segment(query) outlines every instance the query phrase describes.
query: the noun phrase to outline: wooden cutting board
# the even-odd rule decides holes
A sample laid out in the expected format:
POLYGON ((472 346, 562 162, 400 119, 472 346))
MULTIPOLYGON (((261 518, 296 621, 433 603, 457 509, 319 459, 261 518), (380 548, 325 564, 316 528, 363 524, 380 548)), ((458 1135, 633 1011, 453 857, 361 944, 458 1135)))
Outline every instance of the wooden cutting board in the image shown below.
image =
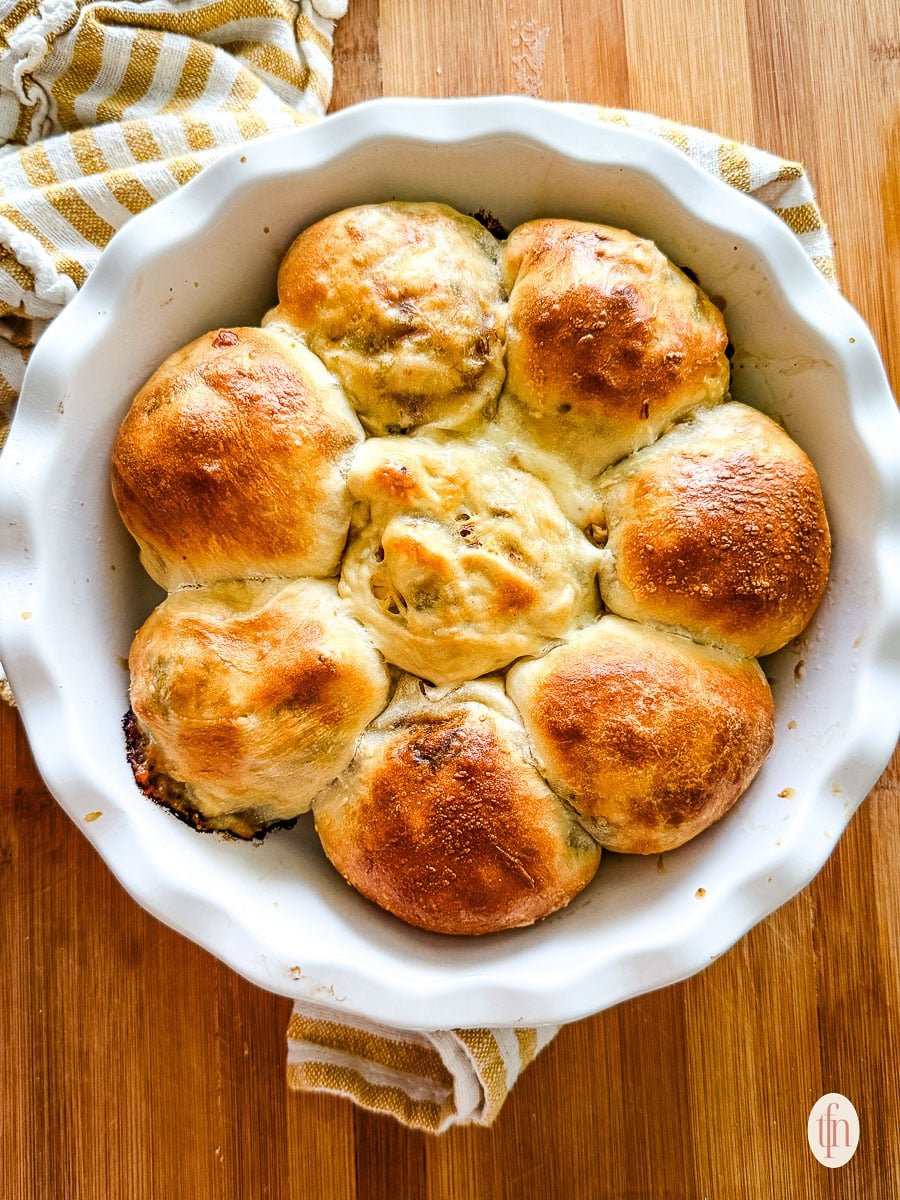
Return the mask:
MULTIPOLYGON (((10 1200, 172 1200, 460 1200, 533 1196, 558 1200, 673 1200, 899 1196, 900 1180, 900 762, 896 757, 816 881, 700 976, 567 1028, 523 1077, 493 1130, 462 1130, 434 1140, 335 1100, 288 1094, 284 1084, 285 1001, 259 991, 144 914, 128 897, 40 784, 15 713, 0 711, 0 1088, 0 1197, 10 1200), (806 1117, 813 1102, 827 1090, 847 1094, 861 1115, 861 1147, 849 1165, 831 1172, 814 1161, 806 1144, 806 1117)), ((900 10, 894 0, 555 0, 353 0, 337 35, 333 107, 384 94, 440 96, 508 92, 632 107, 706 126, 808 163, 834 236, 843 289, 873 327, 895 382, 900 378, 900 10)))

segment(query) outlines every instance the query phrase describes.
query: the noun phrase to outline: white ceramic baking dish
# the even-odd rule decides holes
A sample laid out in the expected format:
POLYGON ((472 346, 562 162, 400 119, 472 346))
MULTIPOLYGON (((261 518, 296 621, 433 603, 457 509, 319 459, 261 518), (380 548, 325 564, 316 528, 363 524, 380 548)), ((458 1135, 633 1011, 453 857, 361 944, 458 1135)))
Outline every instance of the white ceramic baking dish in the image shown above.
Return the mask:
POLYGON ((316 125, 238 149, 171 197, 133 220, 112 242, 86 286, 45 334, 33 357, 0 469, 0 646, 39 768, 53 793, 139 903, 266 989, 321 1000, 393 1024, 411 1027, 558 1022, 585 1015, 700 970, 813 877, 889 758, 898 733, 900 661, 900 424, 872 338, 860 318, 820 276, 788 229, 762 206, 710 178, 672 147, 638 133, 602 125, 533 101, 500 98, 453 101, 377 101, 338 113, 316 125), (352 892, 321 855, 309 818, 255 846, 197 834, 140 796, 125 758, 121 720, 128 706, 125 660, 134 631, 160 596, 143 573, 109 496, 108 459, 114 432, 136 389, 167 354, 210 327, 257 320, 273 300, 277 262, 299 228, 345 205, 392 198, 439 199, 468 212, 486 208, 508 227, 538 215, 561 215, 622 225, 656 240, 675 261, 694 270, 708 293, 723 298, 734 354, 734 395, 781 418, 821 473, 834 539, 833 573, 827 597, 805 636, 765 663, 778 704, 776 746, 753 787, 726 819, 690 844, 658 860, 607 855, 594 882, 568 909, 529 929, 468 941, 410 929, 352 892))

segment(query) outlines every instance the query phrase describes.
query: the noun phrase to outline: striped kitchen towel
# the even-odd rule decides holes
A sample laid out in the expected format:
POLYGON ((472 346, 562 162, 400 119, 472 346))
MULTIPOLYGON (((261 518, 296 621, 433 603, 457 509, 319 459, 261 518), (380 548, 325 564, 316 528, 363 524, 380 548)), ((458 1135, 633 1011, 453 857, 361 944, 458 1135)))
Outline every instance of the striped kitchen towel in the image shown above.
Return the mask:
POLYGON ((451 1126, 470 1123, 490 1125, 498 1114, 519 1075, 558 1032, 558 1025, 533 1028, 484 1028, 414 1032, 397 1030, 308 1002, 296 1002, 288 1027, 288 1084, 295 1089, 322 1091, 350 1098, 367 1109, 392 1116, 411 1128, 433 1133, 441 1133, 451 1126))
POLYGON ((806 253, 829 282, 836 285, 837 281, 832 241, 818 205, 809 176, 801 163, 784 159, 760 148, 728 139, 711 132, 660 118, 649 113, 585 105, 568 104, 561 106, 589 121, 597 119, 604 123, 632 128, 656 136, 674 146, 698 165, 730 186, 751 196, 772 210, 796 235, 806 253))
POLYGON ((618 125, 648 133, 667 142, 716 178, 766 205, 796 234, 800 243, 829 283, 838 283, 834 262, 834 248, 809 178, 802 163, 789 161, 765 150, 687 125, 623 108, 597 108, 591 104, 563 104, 563 108, 589 121, 599 119, 606 125, 618 125))

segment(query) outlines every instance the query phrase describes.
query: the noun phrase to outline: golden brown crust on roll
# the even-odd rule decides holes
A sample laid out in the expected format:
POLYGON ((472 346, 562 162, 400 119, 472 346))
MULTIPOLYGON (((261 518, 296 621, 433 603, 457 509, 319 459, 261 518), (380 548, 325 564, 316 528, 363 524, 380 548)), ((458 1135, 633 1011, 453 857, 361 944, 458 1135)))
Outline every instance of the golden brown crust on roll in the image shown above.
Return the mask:
POLYGON ((358 503, 339 588, 388 660, 437 684, 457 682, 498 669, 522 654, 534 653, 597 613, 598 600, 594 576, 600 555, 560 511, 546 487, 531 476, 504 466, 493 454, 458 441, 441 442, 424 437, 371 440, 357 453, 347 485, 358 503))
POLYGON ((285 584, 279 581, 225 583, 173 593, 151 615, 136 635, 130 654, 132 708, 145 741, 144 762, 148 772, 186 784, 186 789, 172 788, 176 809, 195 809, 205 827, 253 831, 307 811, 312 797, 349 763, 362 728, 386 705, 389 682, 387 671, 364 631, 345 611, 333 583, 307 580, 285 584))
POLYGON ((299 234, 282 263, 278 281, 279 307, 265 319, 294 326, 341 380, 368 429, 375 433, 398 433, 427 424, 458 428, 496 398, 502 384, 505 310, 497 266, 498 243, 479 223, 442 204, 393 202, 352 208, 326 218, 299 234))
POLYGON ((506 391, 527 431, 543 446, 562 452, 592 474, 647 443, 687 410, 720 401, 728 387, 727 336, 721 314, 700 290, 650 242, 616 228, 568 220, 546 219, 526 223, 513 231, 502 254, 501 269, 509 300, 506 391))
POLYGON ((349 523, 351 502, 343 484, 350 452, 364 434, 343 393, 321 363, 295 337, 275 329, 238 328, 212 331, 170 356, 139 391, 116 437, 112 462, 112 490, 124 522, 141 547, 142 563, 156 582, 170 590, 179 586, 252 576, 335 575, 349 523))
POLYGON ((529 761, 527 742, 512 706, 497 681, 482 681, 438 699, 408 676, 401 684, 394 702, 365 734, 350 769, 314 802, 316 827, 328 858, 358 891, 407 922, 443 934, 480 934, 530 924, 568 903, 594 877, 600 851, 570 811, 549 789, 529 761))
POLYGON ((750 656, 769 655, 805 628, 822 597, 829 576, 830 538, 818 476, 804 452, 771 419, 744 405, 731 403, 703 412, 605 474, 600 484, 597 522, 609 532, 600 582, 606 605, 624 617, 672 626, 698 639, 750 656))
POLYGON ((773 700, 767 682, 756 662, 607 615, 540 659, 515 665, 508 675, 507 689, 520 711, 543 770, 552 786, 574 806, 603 847, 626 853, 652 854, 679 846, 719 819, 748 787, 770 749, 774 734, 773 700))

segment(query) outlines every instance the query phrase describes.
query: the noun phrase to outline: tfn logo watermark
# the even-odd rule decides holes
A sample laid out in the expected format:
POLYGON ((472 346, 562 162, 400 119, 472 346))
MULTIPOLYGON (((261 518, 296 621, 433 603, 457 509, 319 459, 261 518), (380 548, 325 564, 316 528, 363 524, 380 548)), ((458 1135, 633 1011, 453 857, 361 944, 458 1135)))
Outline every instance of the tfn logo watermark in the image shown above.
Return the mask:
POLYGON ((848 1162, 857 1149, 860 1133, 860 1128, 858 1115, 851 1101, 839 1093, 829 1093, 822 1096, 813 1106, 808 1119, 807 1132, 809 1144, 813 1154, 822 1165, 831 1168, 842 1166, 848 1162))

